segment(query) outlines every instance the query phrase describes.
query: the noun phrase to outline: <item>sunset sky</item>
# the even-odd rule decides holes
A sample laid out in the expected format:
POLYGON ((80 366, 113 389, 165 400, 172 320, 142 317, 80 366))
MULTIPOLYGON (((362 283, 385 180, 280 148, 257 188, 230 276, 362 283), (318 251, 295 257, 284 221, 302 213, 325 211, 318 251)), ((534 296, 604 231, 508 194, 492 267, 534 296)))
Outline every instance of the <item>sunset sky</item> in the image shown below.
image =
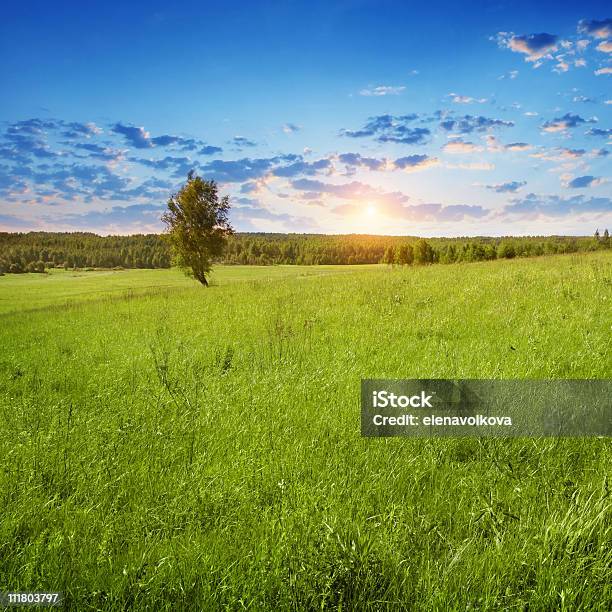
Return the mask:
POLYGON ((107 233, 159 232, 166 200, 184 181, 189 170, 216 181, 232 201, 232 222, 239 231, 404 234, 431 236, 527 234, 592 234, 595 229, 612 228, 612 23, 608 2, 416 2, 311 0, 307 2, 57 2, 8 2, 0 22, 0 231, 83 230, 107 233))

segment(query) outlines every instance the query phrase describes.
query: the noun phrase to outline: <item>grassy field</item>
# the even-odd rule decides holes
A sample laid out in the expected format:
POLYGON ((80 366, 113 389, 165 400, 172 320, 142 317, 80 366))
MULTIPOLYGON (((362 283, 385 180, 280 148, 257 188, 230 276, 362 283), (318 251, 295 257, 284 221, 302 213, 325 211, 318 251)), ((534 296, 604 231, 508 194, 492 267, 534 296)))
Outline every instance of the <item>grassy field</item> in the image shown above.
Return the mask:
MULTIPOLYGON (((111 300, 162 294, 193 289, 198 284, 176 270, 160 269, 86 271, 68 271, 53 269, 45 274, 6 275, 0 278, 0 315, 5 313, 48 308, 53 306, 61 308, 77 305, 87 301, 111 300)), ((255 280, 260 282, 288 278, 328 275, 382 267, 377 265, 355 266, 218 266, 211 278, 211 286, 223 286, 231 282, 255 280)))
POLYGON ((0 277, 0 513, 0 591, 62 591, 70 610, 313 610, 317 609, 512 610, 612 610, 612 503, 610 495, 611 444, 604 439, 361 439, 358 401, 361 377, 608 378, 612 376, 612 255, 603 253, 415 268, 226 268, 218 270, 215 286, 204 290, 174 270, 11 276, 0 277))

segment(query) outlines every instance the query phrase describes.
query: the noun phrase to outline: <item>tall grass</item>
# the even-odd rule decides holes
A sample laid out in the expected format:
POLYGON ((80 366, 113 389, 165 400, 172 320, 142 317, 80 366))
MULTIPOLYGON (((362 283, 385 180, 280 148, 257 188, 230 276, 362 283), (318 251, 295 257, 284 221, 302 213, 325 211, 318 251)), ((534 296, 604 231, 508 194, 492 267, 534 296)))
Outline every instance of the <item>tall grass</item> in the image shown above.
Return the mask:
MULTIPOLYGON (((133 294, 122 299, 93 299, 65 309, 48 294, 48 309, 9 311, 0 318, 0 509, 0 590, 63 591, 68 610, 287 609, 544 610, 611 609, 612 507, 610 496, 611 443, 604 439, 361 439, 359 432, 359 382, 362 377, 600 378, 611 377, 612 257, 600 254, 412 269, 376 269, 309 277, 262 278, 250 270, 243 282, 223 283, 208 290, 181 283, 181 291, 133 294)), ((110 276, 96 280, 102 298, 115 290, 110 276)))

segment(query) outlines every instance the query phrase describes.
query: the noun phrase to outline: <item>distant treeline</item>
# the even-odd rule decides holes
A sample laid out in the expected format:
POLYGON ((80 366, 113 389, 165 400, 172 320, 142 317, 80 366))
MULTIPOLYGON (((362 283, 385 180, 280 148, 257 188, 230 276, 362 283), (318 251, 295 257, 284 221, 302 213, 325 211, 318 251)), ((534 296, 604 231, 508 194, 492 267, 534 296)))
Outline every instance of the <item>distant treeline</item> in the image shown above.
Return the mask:
MULTIPOLYGON (((592 251, 612 247, 609 233, 606 229, 601 235, 598 231, 591 237, 542 236, 525 237, 429 238, 365 235, 336 235, 241 233, 231 236, 225 255, 219 263, 251 265, 296 264, 301 265, 386 263, 403 265, 483 261, 501 258, 525 257, 552 254, 592 251)), ((50 268, 80 269, 97 268, 167 268, 172 265, 169 245, 161 234, 102 237, 92 233, 68 233, 30 232, 26 233, 0 233, 0 273, 42 272, 50 268)))
POLYGON ((168 268, 171 264, 170 248, 160 234, 101 237, 93 233, 72 233, 30 232, 28 233, 0 233, 0 271, 12 273, 31 272, 42 272, 46 269, 56 267, 69 269, 78 268, 168 268))

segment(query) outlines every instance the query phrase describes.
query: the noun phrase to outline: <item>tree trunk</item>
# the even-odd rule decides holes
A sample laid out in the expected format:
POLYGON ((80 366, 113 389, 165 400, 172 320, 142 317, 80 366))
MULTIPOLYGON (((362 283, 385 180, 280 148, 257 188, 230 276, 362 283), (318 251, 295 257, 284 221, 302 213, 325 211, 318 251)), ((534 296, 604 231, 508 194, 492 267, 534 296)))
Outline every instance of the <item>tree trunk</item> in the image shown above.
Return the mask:
POLYGON ((204 273, 198 273, 194 275, 196 279, 197 280, 206 287, 210 286, 209 285, 204 273))

